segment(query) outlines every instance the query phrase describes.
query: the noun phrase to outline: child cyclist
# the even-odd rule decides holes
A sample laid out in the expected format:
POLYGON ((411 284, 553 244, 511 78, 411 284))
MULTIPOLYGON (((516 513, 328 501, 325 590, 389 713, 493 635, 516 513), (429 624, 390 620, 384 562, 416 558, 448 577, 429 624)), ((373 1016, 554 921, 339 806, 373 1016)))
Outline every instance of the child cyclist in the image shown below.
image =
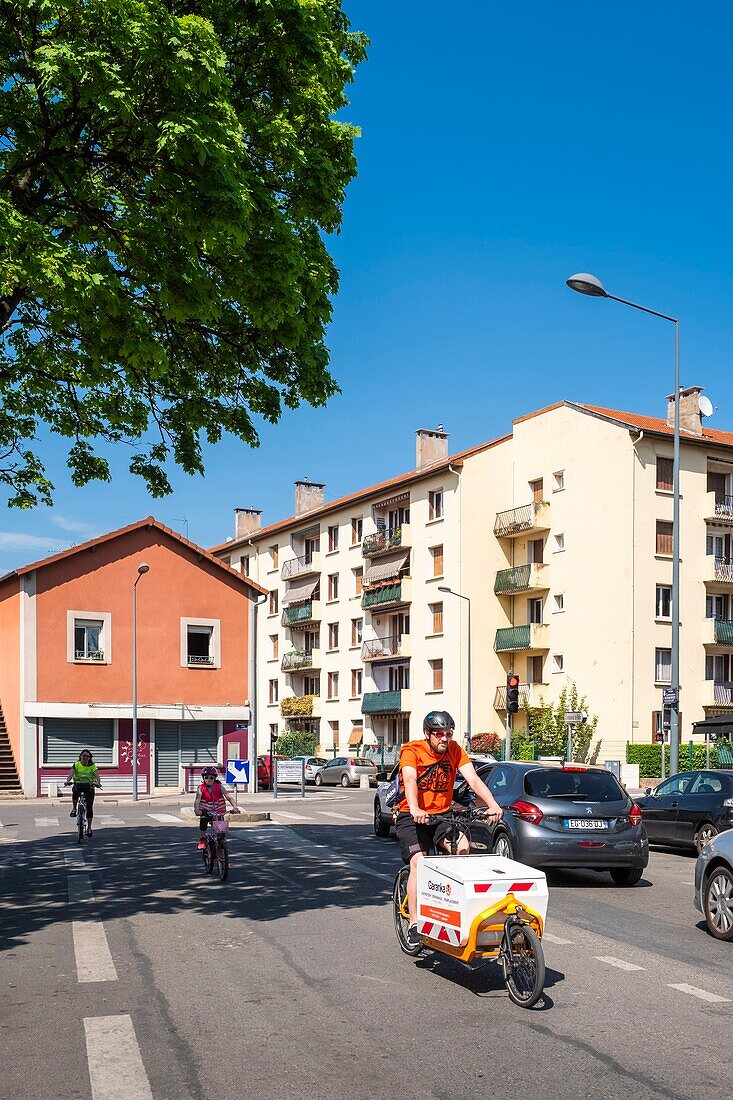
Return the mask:
POLYGON ((225 789, 218 777, 218 771, 216 767, 208 766, 202 769, 201 775, 202 781, 197 790, 195 798, 194 809, 195 814, 200 815, 200 838, 198 844, 200 850, 206 848, 206 837, 209 819, 225 813, 227 801, 231 804, 232 812, 238 813, 239 811, 234 801, 225 789))

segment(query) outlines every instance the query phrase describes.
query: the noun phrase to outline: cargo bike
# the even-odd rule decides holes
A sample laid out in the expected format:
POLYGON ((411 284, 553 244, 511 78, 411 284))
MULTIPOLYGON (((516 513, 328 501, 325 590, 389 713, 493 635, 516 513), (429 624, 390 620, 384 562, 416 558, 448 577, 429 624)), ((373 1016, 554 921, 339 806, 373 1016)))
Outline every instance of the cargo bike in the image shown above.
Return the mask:
POLYGON ((456 848, 460 825, 488 816, 486 811, 469 809, 463 812, 453 811, 439 816, 450 823, 451 854, 428 854, 419 862, 417 890, 417 926, 421 942, 413 947, 406 938, 409 922, 407 898, 408 867, 401 868, 396 877, 393 890, 394 921, 399 944, 405 954, 417 958, 427 949, 450 957, 469 970, 476 971, 495 961, 500 966, 510 999, 519 1007, 532 1008, 542 996, 545 979, 545 961, 541 942, 547 910, 548 892, 544 873, 507 858, 491 854, 456 855, 456 848))

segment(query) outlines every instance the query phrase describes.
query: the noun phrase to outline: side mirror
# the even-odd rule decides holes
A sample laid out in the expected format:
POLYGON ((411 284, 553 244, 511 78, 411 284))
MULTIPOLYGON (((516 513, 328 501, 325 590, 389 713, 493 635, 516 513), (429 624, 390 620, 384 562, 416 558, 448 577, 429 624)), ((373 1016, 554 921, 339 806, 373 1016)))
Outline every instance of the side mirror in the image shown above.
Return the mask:
POLYGON ((645 790, 645 795, 647 796, 651 796, 652 794, 652 788, 648 786, 645 790))

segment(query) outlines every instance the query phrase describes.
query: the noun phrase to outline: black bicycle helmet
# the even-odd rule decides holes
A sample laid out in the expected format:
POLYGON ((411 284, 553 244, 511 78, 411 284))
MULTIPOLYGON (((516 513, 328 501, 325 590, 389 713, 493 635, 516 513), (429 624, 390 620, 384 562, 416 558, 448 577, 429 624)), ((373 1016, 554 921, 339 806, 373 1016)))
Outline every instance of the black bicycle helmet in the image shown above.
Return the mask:
POLYGON ((444 730, 455 730, 455 723, 450 714, 446 711, 431 711, 425 717, 423 724, 423 732, 434 732, 444 730))

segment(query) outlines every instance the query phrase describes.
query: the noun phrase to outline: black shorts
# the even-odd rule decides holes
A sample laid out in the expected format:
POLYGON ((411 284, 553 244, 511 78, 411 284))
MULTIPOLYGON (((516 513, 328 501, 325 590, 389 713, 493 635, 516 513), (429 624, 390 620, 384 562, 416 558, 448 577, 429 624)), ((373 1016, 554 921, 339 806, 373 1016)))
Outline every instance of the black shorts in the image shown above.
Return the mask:
MULTIPOLYGON (((413 856, 421 851, 425 854, 432 854, 438 847, 441 841, 450 837, 452 826, 450 822, 443 818, 423 824, 417 824, 409 812, 400 812, 397 817, 395 826, 396 834, 400 844, 403 861, 408 864, 413 856)), ((468 827, 465 823, 461 823, 459 835, 464 835, 470 840, 470 833, 468 827)))

